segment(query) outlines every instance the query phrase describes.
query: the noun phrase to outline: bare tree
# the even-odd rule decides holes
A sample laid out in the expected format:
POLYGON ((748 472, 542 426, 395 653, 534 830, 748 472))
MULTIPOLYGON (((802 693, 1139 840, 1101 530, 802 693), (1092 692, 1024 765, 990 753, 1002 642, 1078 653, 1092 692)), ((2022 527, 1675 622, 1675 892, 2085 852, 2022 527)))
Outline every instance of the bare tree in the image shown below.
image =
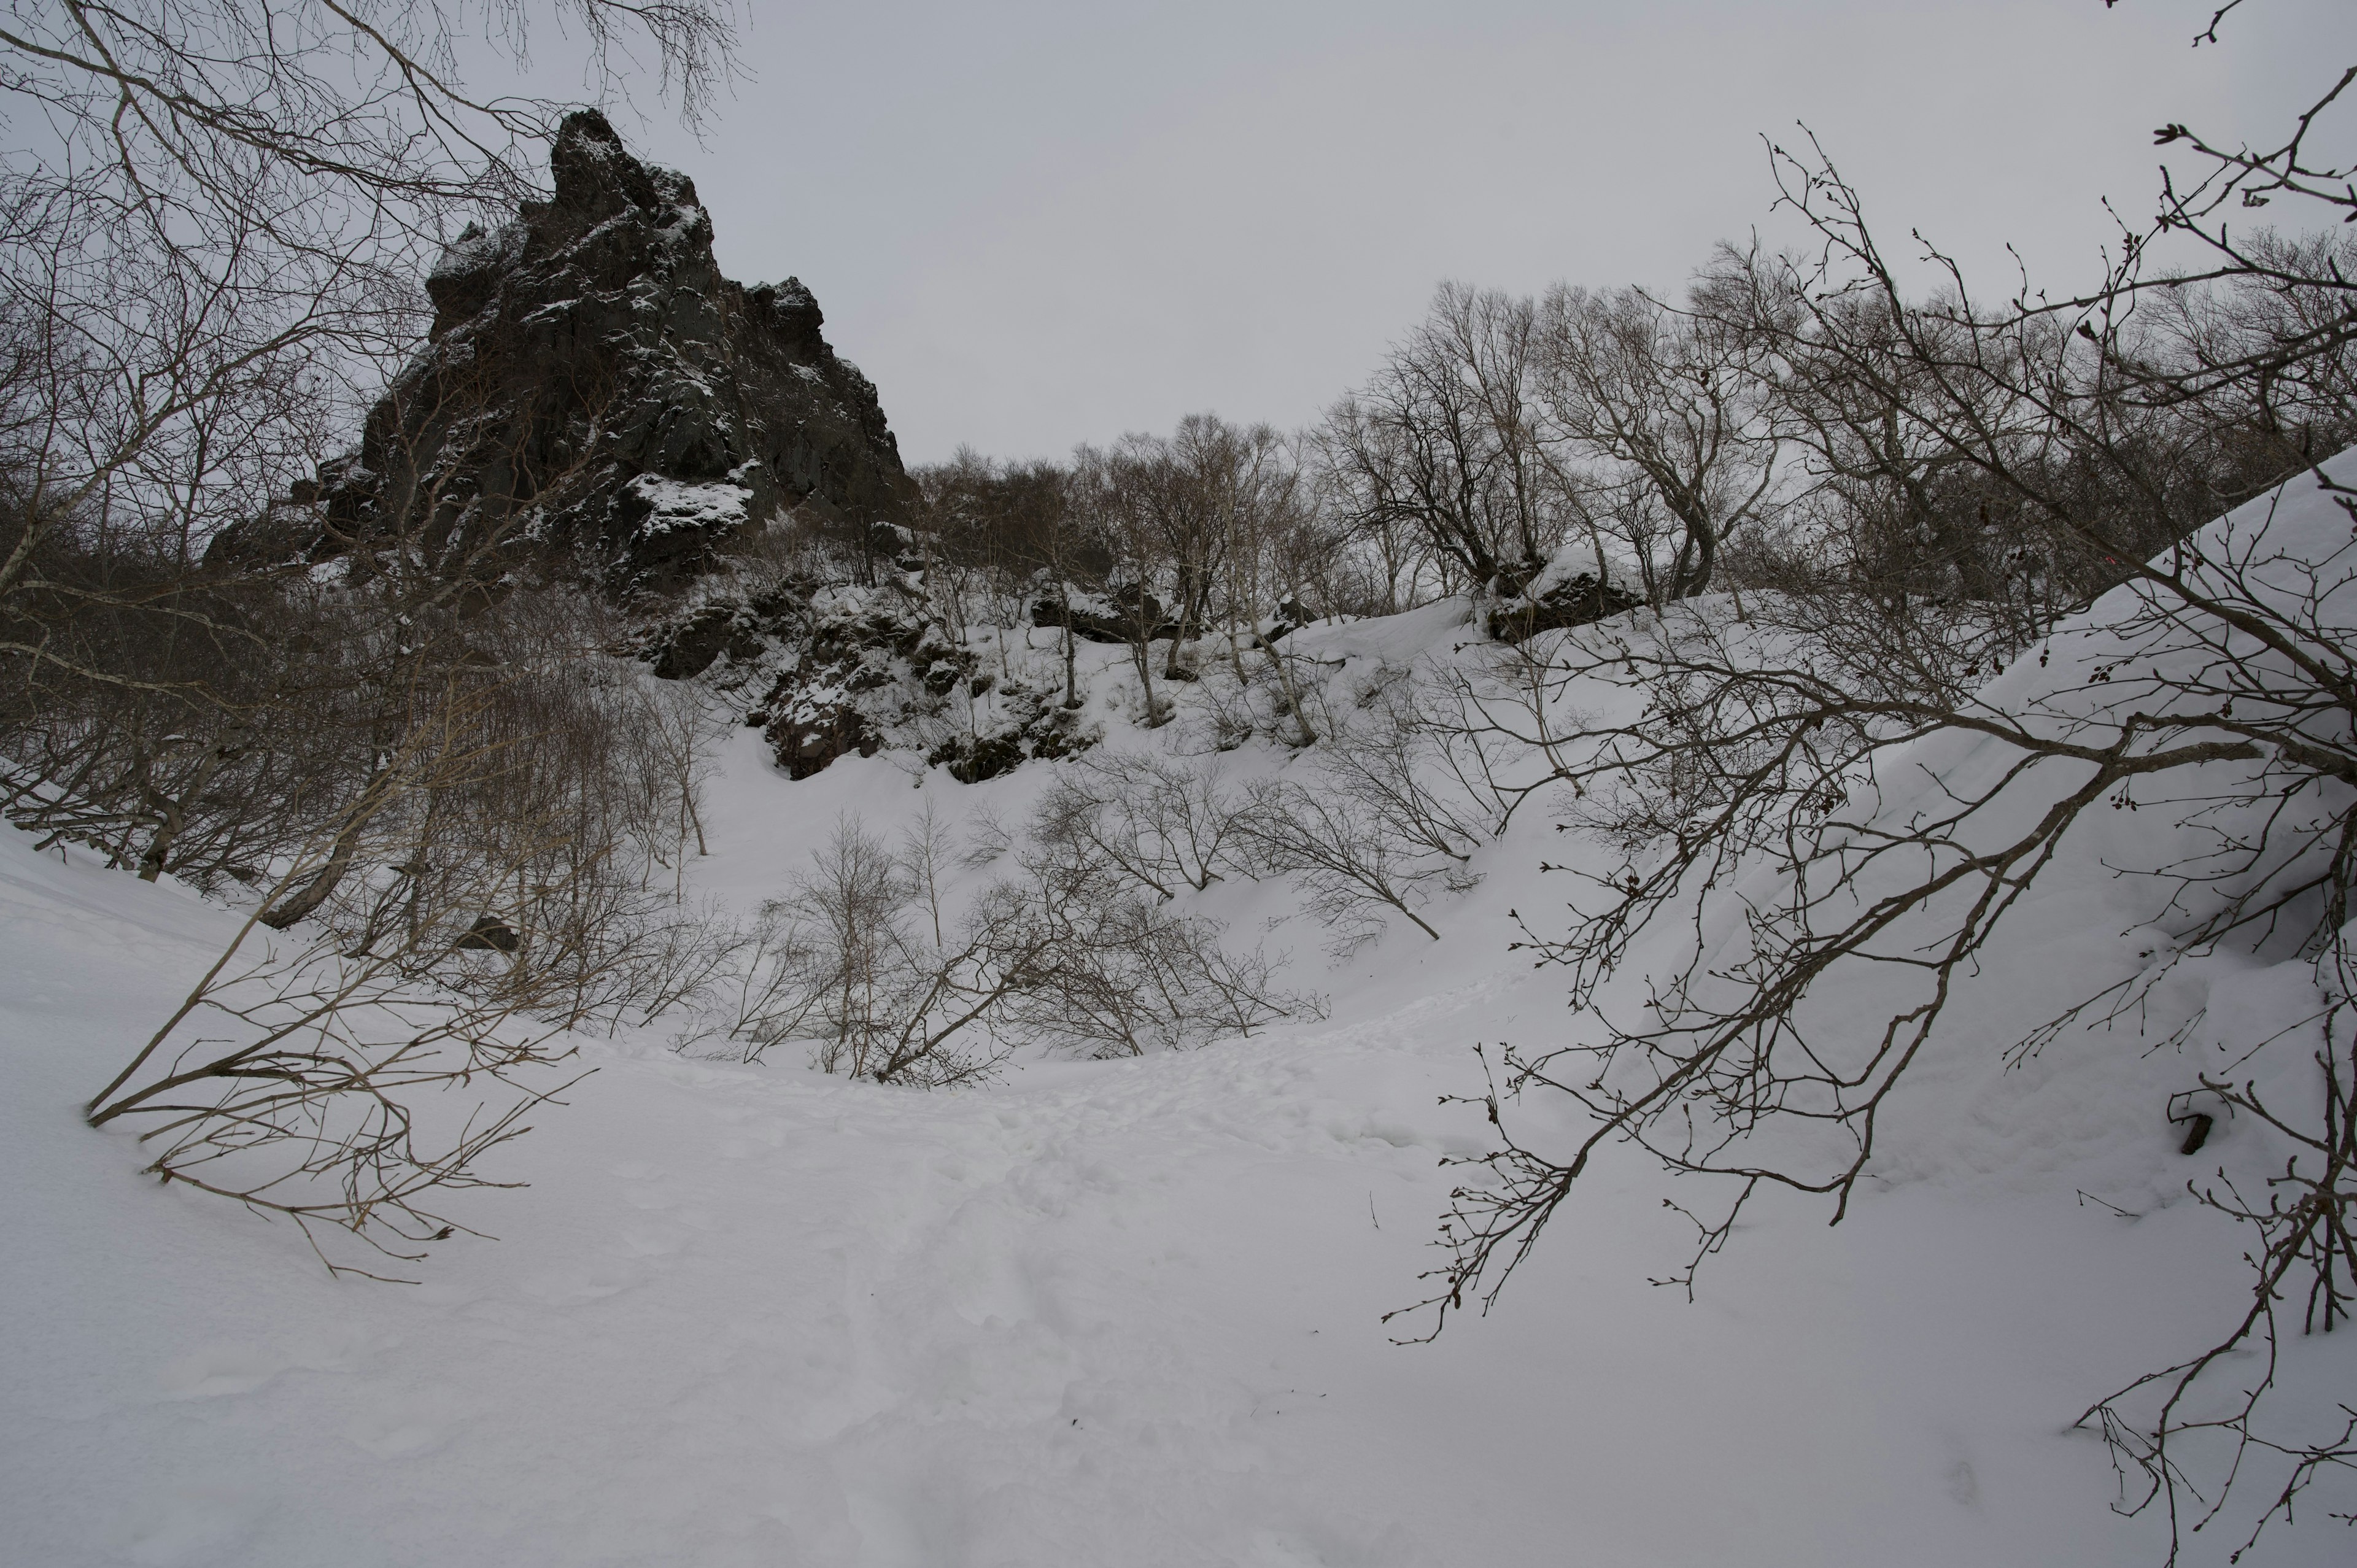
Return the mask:
POLYGON ((697 857, 709 855, 700 806, 704 785, 716 765, 714 747, 737 726, 737 715, 708 689, 689 682, 658 682, 643 693, 647 722, 640 735, 649 763, 660 774, 662 792, 675 800, 674 897, 683 897, 686 844, 692 832, 697 857))
MULTIPOLYGON (((1548 293, 1542 315, 1537 397, 1546 411, 1550 435, 1571 447, 1571 459, 1598 466, 1576 489, 1641 490, 1674 520, 1680 532, 1668 562, 1657 567, 1649 540, 1627 534, 1655 604, 1702 593, 1711 585, 1720 545, 1768 499, 1775 478, 1775 443, 1764 413, 1768 386, 1752 338, 1703 311, 1672 312, 1634 288, 1600 293, 1560 285, 1548 293)), ((1599 521, 1592 502, 1587 520, 1599 521)))
POLYGON ((1106 543, 1114 557, 1110 598, 1114 616, 1123 628, 1140 683, 1141 711, 1148 728, 1167 723, 1174 709, 1155 693, 1151 644, 1164 636, 1172 640, 1171 665, 1176 672, 1182 625, 1169 618, 1156 589, 1170 576, 1168 541, 1160 522, 1171 487, 1167 467, 1135 450, 1143 438, 1131 436, 1108 452, 1082 445, 1073 454, 1072 469, 1075 501, 1090 518, 1092 532, 1106 543))
MULTIPOLYGON (((1529 946, 1569 972, 1583 1024, 1575 1038, 1507 1055, 1489 1108, 1505 1134, 1445 1224, 1440 1317, 1497 1289, 1609 1144, 1634 1143, 1673 1171, 1720 1178, 1729 1199, 1699 1225, 1686 1288, 1762 1186, 1828 1196, 1838 1220, 1877 1154, 1889 1096, 1956 1028, 1955 988, 2104 810, 2157 810, 2207 843, 2179 858, 2119 866, 2169 935, 2140 973, 2079 999, 2012 1047, 2032 1053, 2065 1029, 2110 1023, 2135 1034, 2158 985, 2189 959, 2234 944, 2305 957, 2316 966, 2319 1013, 2187 1088, 2274 1131, 2285 1157, 2260 1197, 2226 1175, 2190 1183, 2194 1196, 2249 1228, 2252 1304, 2210 1348, 2140 1379, 2088 1409, 2122 1467, 2127 1512, 2158 1502, 2169 1514, 2172 1563, 2191 1534, 2245 1499, 2246 1545, 2319 1481, 2357 1469, 2357 1415, 2302 1428, 2270 1402, 2287 1300, 2304 1300, 2303 1329, 2325 1331, 2346 1315, 2357 1268, 2345 1218, 2357 1199, 2349 909, 2357 822, 2349 536, 2357 491, 2312 464, 2282 497, 2200 528, 2221 484, 2265 467, 2244 435, 2280 379, 2329 389, 2350 320, 2337 242, 2262 245, 2224 233, 2221 193, 2302 194, 2347 217, 2352 199, 2304 162, 2305 134, 2357 72, 2352 69, 2275 154, 2212 153, 2213 179, 2167 188, 2154 235, 2191 229, 2225 260, 2210 278, 2146 278, 2136 244, 2100 290, 2078 301, 1979 303, 1949 264, 1949 289, 1927 303, 1904 298, 1850 188, 1821 156, 1774 156, 1785 199, 1819 239, 1814 257, 1742 268, 1753 344, 1812 377, 1805 434, 1831 482, 1936 517, 1943 487, 2006 502, 2006 525, 2065 582, 2115 586, 2098 615, 2072 622, 2043 610, 2034 696, 2005 705, 1954 679, 1868 678, 1857 660, 1691 613, 1556 643, 1560 676, 1641 697, 1635 718, 1591 725, 1559 755, 1575 826, 1628 849, 1628 863, 1584 879, 1567 930, 1529 932, 1529 946), (1593 1120, 1567 1149, 1540 1148, 1508 1108, 1516 1095, 1563 1099, 1593 1120), (2299 308, 2271 299, 2244 338, 2189 288, 2292 290, 2299 308), (2262 1088, 2261 1057, 2289 1051, 2314 1089, 2298 1113, 2262 1088), (1832 993, 1878 996, 1884 1026, 1862 1036, 1824 1006, 1832 993), (2136 306, 2175 291, 2181 306, 2147 332, 2136 306), (1613 993, 1644 942, 1645 984, 1613 993), (1972 766, 1922 771, 1970 745, 1972 766)), ((2275 478, 2309 454, 2278 445, 2275 478)))
POLYGON ((1533 378, 1542 340, 1532 302, 1452 284, 1439 289, 1426 321, 1390 351, 1383 366, 1366 385, 1334 406, 1318 439, 1341 510, 1355 533, 1394 542, 1401 529, 1411 532, 1462 589, 1485 590, 1503 575, 1534 573, 1561 540, 1566 521, 1559 477, 1544 459, 1535 426, 1533 378))

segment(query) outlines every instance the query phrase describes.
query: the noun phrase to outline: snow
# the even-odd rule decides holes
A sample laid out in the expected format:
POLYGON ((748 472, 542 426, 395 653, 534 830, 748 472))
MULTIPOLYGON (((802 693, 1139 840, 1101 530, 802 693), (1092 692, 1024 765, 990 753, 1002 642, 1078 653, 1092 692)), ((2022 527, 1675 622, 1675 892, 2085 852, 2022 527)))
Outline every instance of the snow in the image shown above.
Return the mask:
POLYGON ((650 538, 678 529, 703 530, 732 527, 743 521, 753 493, 748 488, 733 482, 700 482, 675 480, 650 473, 634 477, 624 489, 650 509, 637 527, 638 537, 650 538))
MULTIPOLYGON (((1460 1175, 1438 1161, 1490 1146, 1480 1111, 1476 1043, 1539 1040, 1566 1026, 1560 978, 1508 951, 1512 911, 1555 908, 1561 891, 1535 867, 1567 846, 1536 811, 1476 856, 1480 886, 1437 907, 1438 943, 1401 926, 1333 967, 1282 886, 1231 881, 1193 897, 1236 935, 1294 953, 1285 983, 1331 996, 1331 1016, 1191 1052, 1101 1063, 1024 1058, 986 1088, 931 1095, 825 1078, 780 1051, 753 1068, 673 1052, 661 1031, 583 1041, 587 1077, 498 1158, 526 1187, 463 1195, 467 1220, 500 1238, 440 1246, 412 1288, 327 1278, 296 1235, 203 1197, 140 1181, 131 1139, 88 1131, 75 1115, 235 929, 232 912, 0 831, 0 1256, 12 1354, 0 1361, 0 1500, 16 1561, 49 1565, 761 1564, 1419 1568, 1450 1565, 2158 1563, 2162 1521, 2115 1517, 2109 1460, 2071 1421, 2129 1377, 2206 1346, 2248 1297, 2231 1226, 2187 1200, 2161 1102, 2192 1069, 2121 1036, 2068 1035, 2018 1071, 2002 1065, 2008 1028, 2075 983, 2138 961, 2131 892, 2101 864, 2155 826, 2108 821, 2004 940, 1967 998, 1980 1030, 1924 1064, 1873 1186, 1837 1230, 1803 1199, 1760 1208, 1690 1304, 1644 1283, 1681 1265, 1691 1230, 1662 1202, 1693 1196, 1631 1160, 1607 1161, 1587 1202, 1567 1208, 1491 1316, 1458 1319, 1436 1344, 1398 1346, 1381 1315, 1426 1294, 1433 1228, 1460 1175)), ((970 788, 884 754, 789 784, 745 730, 726 742, 692 891, 741 908, 777 893, 845 811, 889 835, 930 805, 951 820, 1020 822, 1049 776, 1039 764, 970 788)), ((1455 600, 1398 617, 1303 628, 1286 641, 1337 679, 1468 651, 1469 606, 1455 600)), ((2180 1007, 2210 1009, 2192 1052, 2230 1049, 2298 1006, 2307 966, 2222 955, 2185 971, 2180 1007)), ((2346 1563, 2351 1533, 2319 1512, 2270 1533, 2246 1563, 2346 1563)), ((1119 721, 1126 650, 1082 646, 1081 672, 1120 745, 1160 744, 1119 721)), ((2346 1344, 2293 1346, 2286 1387, 2348 1388, 2346 1344)), ((1225 759, 1239 776, 1310 765, 1258 743, 1225 759)), ((2035 665, 1998 678, 1991 697, 2018 707, 2047 689, 2035 665)), ((658 518, 726 499, 663 495, 658 518)), ((2056 643, 2102 636, 2104 605, 2056 643)))
POLYGON ((521 220, 510 220, 486 231, 473 224, 444 248, 429 275, 437 279, 471 274, 511 263, 520 255, 530 231, 521 220))
POLYGON ((1597 539, 1574 540, 1556 550, 1538 574, 1526 584, 1519 596, 1531 603, 1543 602, 1549 594, 1581 578, 1639 593, 1644 575, 1620 543, 1609 548, 1597 539))

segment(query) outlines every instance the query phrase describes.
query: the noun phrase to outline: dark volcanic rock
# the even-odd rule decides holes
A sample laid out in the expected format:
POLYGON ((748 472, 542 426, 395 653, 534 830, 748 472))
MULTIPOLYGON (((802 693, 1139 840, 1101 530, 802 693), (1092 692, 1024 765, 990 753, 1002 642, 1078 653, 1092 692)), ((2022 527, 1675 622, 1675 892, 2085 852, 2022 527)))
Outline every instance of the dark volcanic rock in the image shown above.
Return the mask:
POLYGON ((1093 642, 1117 644, 1131 642, 1141 624, 1148 628, 1147 641, 1173 638, 1178 628, 1168 620, 1166 608, 1153 593, 1135 585, 1116 585, 1108 595, 1098 595, 1067 584, 1048 583, 1043 578, 1035 588, 1030 612, 1033 626, 1061 630, 1064 625, 1068 604, 1074 637, 1093 642))
POLYGON ((745 607, 727 602, 705 605, 673 621, 659 624, 650 640, 649 654, 656 678, 670 681, 688 679, 703 673, 726 653, 739 663, 749 663, 764 651, 762 620, 745 607))
POLYGON ((855 753, 872 757, 884 743, 867 716, 849 701, 829 701, 823 699, 796 702, 767 725, 766 734, 780 767, 792 779, 807 779, 821 771, 839 757, 855 753))
POLYGON ((821 591, 806 613, 770 623, 791 650, 791 666, 779 673, 755 710, 780 766, 793 779, 808 778, 844 755, 873 756, 909 726, 940 715, 950 693, 974 673, 975 659, 956 646, 915 584, 888 584, 876 590, 839 585, 821 591))
POLYGON ((1494 606, 1488 619, 1491 635, 1502 641, 1518 642, 1540 632, 1587 624, 1629 610, 1645 602, 1641 596, 1608 576, 1600 576, 1594 566, 1576 564, 1585 547, 1568 545, 1529 580, 1520 592, 1494 606))
POLYGON ((632 158, 603 116, 587 110, 567 117, 553 149, 554 194, 489 233, 469 228, 426 279, 436 313, 430 341, 370 413, 360 450, 322 467, 317 489, 279 508, 228 547, 327 558, 394 532, 414 535, 438 561, 486 576, 529 557, 583 568, 618 594, 672 587, 696 575, 728 534, 798 504, 850 525, 896 525, 913 494, 872 384, 825 343, 818 303, 796 279, 747 288, 721 277, 712 255, 712 224, 686 177, 632 158))
POLYGON ((1053 694, 1010 689, 1008 710, 1000 722, 985 733, 952 736, 935 747, 927 757, 929 765, 941 766, 962 783, 976 783, 1008 773, 1029 758, 1051 759, 1075 755, 1092 748, 1102 737, 1102 731, 1087 723, 1082 714, 1052 702, 1053 694))

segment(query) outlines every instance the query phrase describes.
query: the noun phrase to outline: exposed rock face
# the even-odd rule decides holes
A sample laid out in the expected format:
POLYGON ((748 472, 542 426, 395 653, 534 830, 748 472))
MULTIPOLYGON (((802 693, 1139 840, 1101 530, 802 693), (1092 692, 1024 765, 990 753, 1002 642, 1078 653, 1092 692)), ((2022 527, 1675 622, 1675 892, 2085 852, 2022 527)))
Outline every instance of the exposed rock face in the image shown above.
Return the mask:
POLYGON ((632 158, 601 114, 584 111, 565 119, 552 155, 554 193, 488 234, 470 228, 426 279, 436 315, 429 344, 371 412, 361 449, 323 467, 317 492, 296 496, 317 519, 312 539, 271 541, 315 557, 337 553, 379 532, 414 531, 441 560, 538 558, 584 568, 617 594, 669 588, 696 575, 726 535, 799 503, 859 524, 897 522, 913 494, 871 382, 825 343, 818 303, 797 280, 747 288, 721 277, 712 255, 712 224, 686 177, 632 158))
POLYGON ((885 749, 919 754, 965 783, 996 777, 1030 759, 1070 756, 1100 741, 1102 727, 1060 704, 1061 686, 1040 690, 997 678, 972 648, 961 646, 917 569, 887 573, 871 587, 791 575, 753 595, 712 594, 644 627, 630 650, 662 679, 695 680, 744 703, 746 723, 762 730, 780 768, 794 779, 809 778, 845 755, 873 756, 885 749))
POLYGON ((1492 607, 1488 618, 1491 635, 1501 641, 1519 642, 1537 633, 1587 624, 1629 610, 1645 602, 1641 595, 1610 575, 1600 575, 1585 545, 1566 545, 1515 594, 1492 607))
POLYGON ((927 612, 920 584, 902 579, 873 590, 837 585, 816 595, 793 645, 793 667, 778 674, 757 710, 779 765, 792 779, 809 778, 843 755, 874 756, 899 723, 938 716, 947 705, 940 701, 972 668, 972 657, 953 649, 942 626, 927 612), (936 683, 926 679, 938 663, 948 671, 947 679, 936 683))

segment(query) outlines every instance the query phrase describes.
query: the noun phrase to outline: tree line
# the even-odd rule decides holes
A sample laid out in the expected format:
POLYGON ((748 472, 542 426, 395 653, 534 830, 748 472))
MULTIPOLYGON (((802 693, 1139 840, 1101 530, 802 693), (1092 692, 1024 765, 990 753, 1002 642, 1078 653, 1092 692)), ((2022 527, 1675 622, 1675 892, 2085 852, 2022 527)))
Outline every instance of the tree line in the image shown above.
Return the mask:
POLYGON ((1169 435, 1134 433, 1059 460, 997 461, 969 450, 914 471, 923 497, 917 525, 943 568, 1021 615, 1045 592, 1085 591, 1132 641, 1150 687, 1148 644, 1168 639, 1163 677, 1186 679, 1180 648, 1213 634, 1237 646, 1280 617, 1386 615, 1458 593, 1512 599, 1563 552, 1655 608, 1714 591, 1838 592, 1895 618, 1924 606, 1972 605, 2006 622, 2016 648, 2158 549, 2357 436, 2340 284, 2357 258, 2344 233, 2287 238, 2263 231, 2247 241, 2249 263, 2147 285, 2098 338, 2029 299, 1974 299, 1959 275, 1927 295, 1835 285, 1809 253, 1721 245, 1680 296, 1560 285, 1534 298, 1449 283, 1363 382, 1301 432, 1190 414, 1169 435), (2089 458, 2055 413, 2054 391, 2104 378, 2105 441, 2140 455, 2134 483, 2089 458), (1921 416, 1930 390, 2013 468, 2037 472, 2040 502, 1992 478, 1921 416))

